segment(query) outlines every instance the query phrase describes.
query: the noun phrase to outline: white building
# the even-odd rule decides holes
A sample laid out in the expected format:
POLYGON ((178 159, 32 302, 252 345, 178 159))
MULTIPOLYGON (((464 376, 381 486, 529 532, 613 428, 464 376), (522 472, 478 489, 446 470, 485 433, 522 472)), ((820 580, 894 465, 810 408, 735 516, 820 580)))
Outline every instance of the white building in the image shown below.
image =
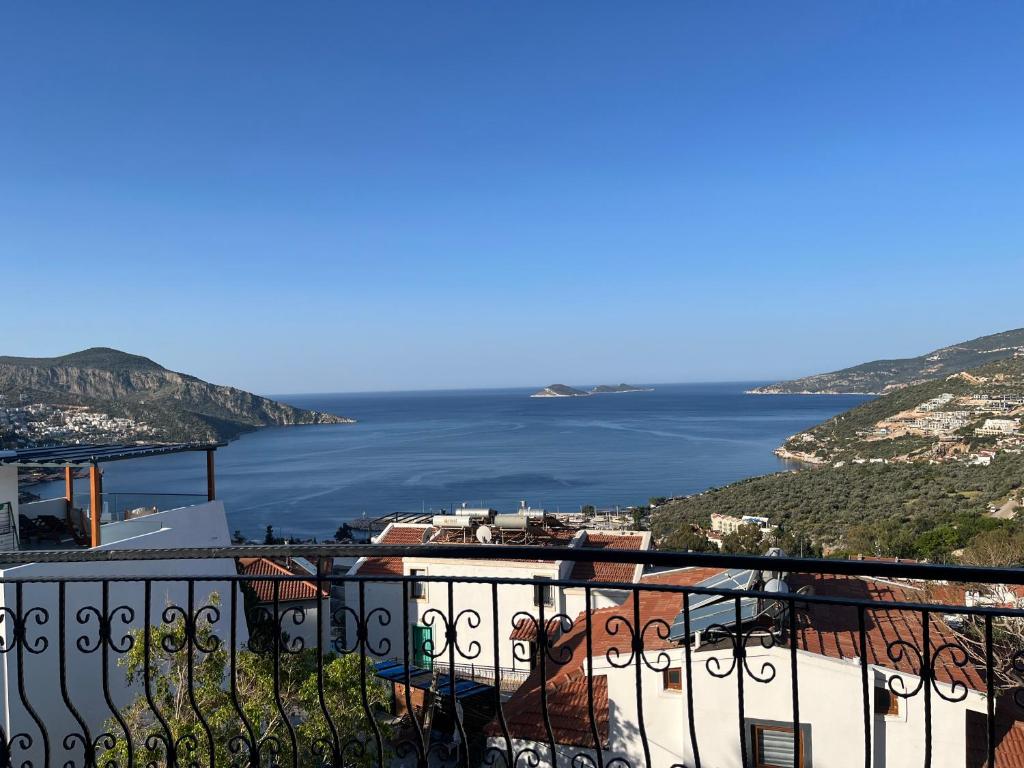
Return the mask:
MULTIPOLYGON (((364 614, 368 620, 367 651, 380 658, 404 659, 405 626, 411 626, 410 661, 419 669, 450 663, 445 637, 452 604, 459 636, 453 659, 456 665, 529 671, 535 665, 541 614, 552 639, 568 619, 585 609, 588 591, 592 606, 599 608, 620 604, 628 596, 625 587, 639 581, 641 566, 575 562, 559 557, 559 550, 614 547, 633 550, 650 549, 650 533, 530 528, 538 558, 514 561, 459 558, 419 558, 415 556, 361 558, 349 572, 349 576, 374 576, 383 581, 346 582, 346 645, 354 647, 356 618, 364 614), (394 578, 403 576, 479 579, 494 578, 525 580, 522 585, 502 584, 499 589, 488 583, 403 582, 394 578), (577 585, 565 588, 547 582, 571 579, 581 582, 623 584, 623 589, 577 585)), ((424 544, 476 543, 476 538, 454 529, 436 528, 430 525, 391 523, 377 539, 377 544, 413 546, 424 544)), ((523 533, 523 544, 531 537, 523 533)))
POLYGON ((983 425, 975 430, 975 434, 981 436, 1004 436, 1016 434, 1019 430, 1020 424, 1018 419, 993 418, 989 418, 984 421, 983 425))
MULTIPOLYGON (((594 611, 590 618, 592 633, 591 663, 586 660, 584 616, 558 640, 555 656, 571 660, 560 666, 549 666, 545 698, 560 762, 569 766, 580 753, 595 760, 595 729, 605 764, 618 757, 643 766, 645 737, 653 765, 694 765, 698 748, 702 767, 712 768, 793 766, 793 749, 800 749, 800 765, 818 768, 858 768, 865 764, 864 702, 857 609, 815 604, 799 609, 796 648, 800 736, 794 739, 791 638, 745 625, 744 657, 737 657, 731 639, 690 638, 691 664, 686 665, 686 639, 676 631, 682 600, 680 593, 641 593, 640 625, 673 627, 666 637, 650 629, 644 636, 644 660, 636 660, 622 622, 634 625, 632 596, 620 607, 594 611), (738 705, 738 674, 744 674, 742 721, 738 705), (741 731, 748 754, 740 756, 741 731), (692 691, 693 709, 687 707, 687 690, 692 691), (594 716, 589 715, 590 690, 593 694, 594 716)), ((972 665, 959 666, 948 650, 934 654, 934 688, 903 699, 892 692, 914 692, 920 682, 917 650, 924 646, 921 614, 885 609, 886 602, 922 602, 922 593, 911 585, 849 577, 794 578, 792 586, 812 587, 815 595, 878 601, 880 608, 867 610, 866 635, 870 762, 879 768, 920 765, 924 748, 926 698, 930 697, 932 763, 935 768, 960 768, 984 764, 987 701, 982 676, 972 665)), ((535 672, 504 707, 513 750, 534 749, 544 764, 551 764, 546 725, 537 715, 541 705, 541 676, 535 672)), ((1014 768, 1024 766, 1024 722, 1000 713, 996 765, 1014 768)), ((642 583, 693 586, 720 572, 712 569, 687 569, 649 576, 642 583)), ((933 653, 953 639, 940 617, 933 617, 929 626, 933 653)), ((499 722, 488 725, 488 746, 503 752, 507 747, 499 722)))
MULTIPOLYGON (((20 524, 49 516, 71 521, 73 488, 66 497, 18 505, 18 467, 79 467, 82 460, 74 448, 0 454, 0 508, 11 507, 11 531, 4 539, 0 559, 0 632, 6 652, 0 654, 0 690, 4 703, 0 724, 5 734, 27 733, 32 745, 18 752, 18 764, 29 759, 36 765, 44 765, 42 732, 26 706, 27 701, 49 733, 50 765, 76 764, 82 758, 79 744, 65 745, 63 735, 81 730, 60 692, 63 672, 68 697, 94 734, 99 734, 111 713, 103 694, 104 677, 116 708, 126 706, 140 691, 126 684, 124 670, 115 664, 120 652, 110 647, 107 667, 103 666, 98 619, 105 601, 110 611, 112 642, 120 645, 131 630, 161 623, 165 609, 173 605, 191 613, 211 603, 214 631, 224 642, 248 640, 242 607, 238 604, 240 618, 232 636, 229 607, 233 591, 230 583, 210 580, 188 583, 180 580, 189 576, 232 577, 237 575, 234 559, 195 560, 168 558, 111 562, 32 563, 27 556, 20 524), (26 628, 24 641, 16 642, 14 627, 20 617, 26 628), (52 579, 88 579, 96 580, 58 583, 52 579), (19 685, 19 664, 26 684, 24 692, 19 685), (107 577, 130 580, 100 582, 107 577), (150 610, 146 615, 147 590, 150 610)), ((101 537, 91 549, 102 551, 230 546, 231 542, 223 503, 212 498, 212 474, 207 494, 196 497, 190 505, 160 510, 137 518, 84 526, 101 537)), ((91 446, 94 455, 106 461, 199 448, 185 447, 91 446)), ((65 540, 41 542, 50 549, 81 550, 69 532, 65 540)), ((101 498, 94 498, 93 509, 102 509, 101 498)), ((84 451, 85 466, 96 465, 84 451)))

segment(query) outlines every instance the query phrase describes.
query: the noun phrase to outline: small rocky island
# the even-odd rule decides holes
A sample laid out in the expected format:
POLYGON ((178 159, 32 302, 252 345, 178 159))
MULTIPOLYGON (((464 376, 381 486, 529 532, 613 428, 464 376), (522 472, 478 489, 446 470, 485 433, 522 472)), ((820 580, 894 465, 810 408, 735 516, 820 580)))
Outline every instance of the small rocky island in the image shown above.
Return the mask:
POLYGON ((624 393, 637 392, 646 392, 653 391, 653 387, 644 387, 622 383, 617 385, 598 385, 590 390, 590 394, 624 393))
POLYGON ((530 395, 535 398, 562 397, 584 397, 599 394, 653 391, 653 388, 636 386, 623 383, 616 385, 599 385, 592 388, 588 391, 578 389, 562 384, 552 384, 530 395))
POLYGON ((530 397, 537 398, 566 397, 584 397, 589 396, 589 392, 573 388, 563 384, 552 384, 530 395, 530 397))

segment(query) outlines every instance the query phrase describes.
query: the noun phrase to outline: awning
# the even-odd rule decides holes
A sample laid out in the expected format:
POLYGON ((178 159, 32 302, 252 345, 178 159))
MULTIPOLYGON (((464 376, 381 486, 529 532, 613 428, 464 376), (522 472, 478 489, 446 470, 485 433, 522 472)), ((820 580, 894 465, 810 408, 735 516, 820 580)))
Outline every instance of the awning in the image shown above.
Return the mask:
MULTIPOLYGON (((398 661, 390 660, 374 663, 377 676, 392 682, 405 683, 406 667, 398 661)), ((463 680, 455 679, 454 684, 455 695, 456 699, 468 698, 484 693, 493 693, 493 686, 470 680, 463 680)), ((429 691, 434 674, 429 670, 413 666, 409 669, 409 683, 411 687, 429 691)), ((451 697, 452 678, 446 674, 439 674, 437 678, 437 695, 443 697, 451 697)))

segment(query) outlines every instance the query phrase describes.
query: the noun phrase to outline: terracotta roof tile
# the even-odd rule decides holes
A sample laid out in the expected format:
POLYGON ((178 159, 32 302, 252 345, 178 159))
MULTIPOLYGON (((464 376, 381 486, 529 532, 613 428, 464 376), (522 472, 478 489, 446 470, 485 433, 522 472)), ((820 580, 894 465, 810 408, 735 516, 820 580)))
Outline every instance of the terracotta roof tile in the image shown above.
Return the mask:
MULTIPOLYGON (((266 558, 239 558, 242 575, 255 577, 288 575, 309 576, 309 572, 300 566, 290 563, 282 563, 266 558)), ((315 600, 317 596, 317 589, 315 581, 281 581, 278 591, 278 598, 280 602, 315 600)), ((274 599, 274 581, 255 579, 245 583, 252 589, 260 602, 271 603, 274 599)), ((322 597, 329 597, 330 591, 325 587, 321 593, 322 597)))
MULTIPOLYGON (((581 581, 618 582, 627 583, 633 582, 637 567, 633 564, 576 562, 570 574, 571 579, 581 581)), ((610 548, 632 550, 640 550, 643 546, 645 538, 641 535, 586 534, 580 546, 584 549, 601 549, 610 548)))
MULTIPOLYGON (((406 525, 391 523, 377 539, 378 544, 403 546, 423 544, 425 532, 435 530, 428 526, 416 525, 406 525)), ((362 562, 358 569, 358 573, 365 575, 403 575, 403 559, 399 557, 371 557, 362 562)))
MULTIPOLYGON (((865 610, 866 648, 869 663, 907 673, 915 673, 919 664, 918 657, 923 647, 924 621, 919 613, 906 610, 893 610, 880 607, 865 610), (891 658, 890 647, 897 658, 891 658), (901 647, 905 651, 902 655, 897 652, 901 647), (898 641, 909 645, 893 645, 898 641)), ((859 659, 859 635, 858 612, 855 607, 811 604, 798 613, 798 648, 839 659, 859 659)), ((928 602, 924 591, 888 582, 834 575, 803 576, 795 575, 789 579, 792 589, 810 585, 815 594, 874 601, 882 606, 892 602, 928 602)), ((961 682, 976 690, 985 690, 984 681, 979 671, 969 664, 958 668, 948 651, 935 657, 935 670, 937 681, 949 684, 961 682)), ((931 615, 929 619, 930 647, 932 654, 945 644, 955 642, 955 637, 940 617, 931 615)))

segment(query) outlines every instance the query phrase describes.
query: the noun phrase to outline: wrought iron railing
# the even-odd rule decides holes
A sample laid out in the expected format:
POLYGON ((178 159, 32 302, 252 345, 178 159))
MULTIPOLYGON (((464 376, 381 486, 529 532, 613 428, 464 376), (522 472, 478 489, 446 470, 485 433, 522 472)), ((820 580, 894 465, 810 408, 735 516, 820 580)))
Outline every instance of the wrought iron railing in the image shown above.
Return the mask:
POLYGON ((0 668, 5 706, 0 726, 0 766, 132 766, 479 765, 620 768, 624 766, 1018 766, 1024 753, 1024 611, 1017 607, 1021 570, 893 563, 564 548, 426 545, 245 547, 211 549, 10 553, 2 584, 0 668), (534 579, 487 575, 486 567, 528 568, 541 557, 573 562, 644 564, 651 570, 637 583, 551 579, 551 601, 534 601, 534 579), (255 576, 235 570, 239 557, 303 558, 319 567, 312 574, 255 576), (363 568, 350 575, 330 571, 331 557, 403 558, 432 563, 428 573, 363 568), (322 608, 332 585, 344 589, 346 603, 332 616, 322 608), (480 570, 444 575, 453 562, 476 559, 480 570), (731 581, 711 581, 725 568, 731 581))

